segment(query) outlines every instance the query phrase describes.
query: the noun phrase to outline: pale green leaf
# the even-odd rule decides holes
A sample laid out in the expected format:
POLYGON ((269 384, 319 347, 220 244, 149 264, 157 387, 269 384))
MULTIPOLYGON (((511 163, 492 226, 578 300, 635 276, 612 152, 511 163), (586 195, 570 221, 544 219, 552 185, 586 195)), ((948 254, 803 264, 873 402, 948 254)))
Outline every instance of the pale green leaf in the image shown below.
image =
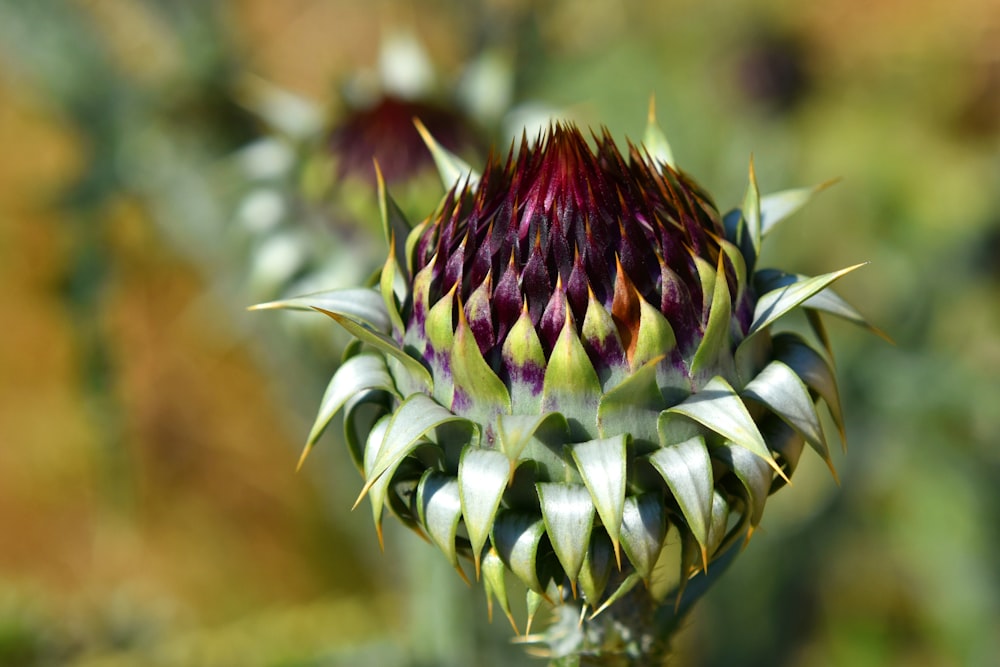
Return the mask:
POLYGON ((665 481, 680 508, 688 527, 702 548, 703 560, 707 565, 708 532, 711 514, 711 505, 713 493, 713 475, 711 462, 704 438, 699 436, 677 444, 666 444, 649 456, 649 460, 665 481))
POLYGON ((765 405, 803 435, 808 442, 833 471, 833 466, 829 450, 816 408, 806 385, 796 372, 784 362, 776 360, 767 365, 744 389, 743 396, 751 398, 765 405))
POLYGON ((492 535, 492 542, 504 564, 527 586, 544 595, 544 587, 538 577, 538 550, 540 542, 545 533, 544 522, 538 515, 527 513, 508 511, 499 514, 494 524, 492 535))
POLYGON ((598 531, 591 533, 591 538, 585 558, 578 578, 580 587, 586 599, 592 606, 596 606, 604 592, 615 564, 614 559, 614 549, 610 540, 604 532, 598 531))
MULTIPOLYGON (((384 547, 382 529, 382 516, 391 477, 391 475, 383 475, 371 485, 368 495, 372 509, 373 521, 375 525, 380 547, 384 547)), ((366 475, 372 469, 384 442, 384 437, 390 421, 390 416, 386 415, 373 425, 366 442, 364 456, 364 468, 366 475)))
MULTIPOLYGON (((729 521, 730 508, 726 497, 717 491, 713 491, 712 506, 712 512, 709 522, 707 546, 708 562, 711 563, 726 538, 729 521)), ((678 604, 691 574, 699 570, 708 571, 702 556, 702 547, 696 540, 682 532, 681 540, 682 544, 681 565, 682 577, 680 590, 678 594, 678 604), (697 565, 701 560, 701 566, 697 565)))
POLYGON ((606 610, 613 604, 630 592, 642 579, 638 573, 631 573, 618 587, 588 618, 592 620, 606 610))
POLYGON ((595 507, 613 544, 616 560, 620 566, 620 552, 619 547, 626 488, 627 434, 570 445, 570 450, 580 475, 591 495, 595 507))
POLYGON ((384 358, 379 355, 367 353, 354 356, 346 360, 334 374, 323 396, 319 410, 309 434, 299 463, 300 467, 308 453, 319 439, 333 417, 353 395, 366 390, 380 390, 395 394, 395 386, 386 366, 384 358))
POLYGON ((250 307, 250 310, 263 310, 280 309, 306 311, 318 311, 328 313, 336 313, 363 323, 373 330, 380 332, 387 332, 391 324, 390 317, 379 292, 368 288, 348 288, 322 291, 310 294, 258 304, 250 307))
POLYGON ((708 382, 702 390, 691 395, 683 402, 667 410, 688 417, 736 444, 749 450, 766 461, 778 474, 783 475, 770 453, 764 440, 746 407, 733 388, 722 377, 718 376, 708 382))
POLYGON ((659 557, 667 532, 667 526, 663 499, 659 493, 648 493, 638 496, 630 496, 625 499, 621 535, 622 548, 638 574, 648 583, 654 567, 659 557))
POLYGON ((482 561, 482 578, 487 598, 489 619, 492 620, 493 599, 496 598, 502 610, 508 619, 516 634, 520 634, 510 608, 507 594, 505 576, 506 568, 495 548, 490 548, 484 555, 482 561))
POLYGON ((525 592, 527 616, 525 634, 530 635, 532 625, 535 617, 543 602, 546 601, 546 596, 527 587, 525 592))
POLYGON ((466 528, 472 548, 477 575, 480 570, 480 557, 497 513, 498 508, 511 474, 511 464, 507 457, 499 451, 479 448, 466 448, 462 454, 459 469, 459 491, 466 528))
POLYGON ((833 370, 825 358, 797 335, 789 333, 782 333, 774 337, 773 344, 776 358, 788 365, 804 382, 824 400, 837 427, 842 440, 844 440, 844 423, 838 387, 833 370))
POLYGON ((449 562, 465 577, 459 564, 455 541, 459 522, 462 516, 462 504, 460 498, 458 480, 452 476, 432 470, 427 470, 419 482, 417 489, 417 509, 422 524, 430 537, 446 556, 449 562))
POLYGON ((537 489, 543 519, 551 545, 570 582, 575 595, 577 579, 587 552, 594 520, 595 508, 589 493, 585 486, 554 483, 538 483, 537 489))
MULTIPOLYGON (((427 434, 440 425, 453 422, 469 423, 467 419, 457 416, 422 394, 415 394, 408 397, 402 402, 393 415, 386 432, 383 444, 367 475, 367 480, 358 500, 364 497, 373 483, 382 475, 421 445, 428 443, 427 434)), ((474 431, 473 438, 478 437, 474 431)))
POLYGON ((773 478, 773 473, 770 467, 758 457, 743 448, 726 444, 712 449, 712 456, 727 465, 737 476, 747 493, 748 505, 750 509, 750 524, 752 528, 759 525, 773 478))
MULTIPOLYGON (((820 291, 801 302, 801 307, 826 312, 851 322, 866 329, 887 340, 888 336, 883 332, 866 321, 864 317, 846 301, 831 289, 827 288, 820 291)), ((787 273, 776 269, 762 269, 755 274, 754 279, 759 293, 764 294, 778 290, 808 280, 808 276, 787 273)))
POLYGON ((859 264, 834 272, 793 282, 763 294, 759 299, 755 309, 753 321, 749 330, 748 336, 768 326, 783 315, 800 306, 805 302, 828 287, 834 281, 864 265, 859 264))

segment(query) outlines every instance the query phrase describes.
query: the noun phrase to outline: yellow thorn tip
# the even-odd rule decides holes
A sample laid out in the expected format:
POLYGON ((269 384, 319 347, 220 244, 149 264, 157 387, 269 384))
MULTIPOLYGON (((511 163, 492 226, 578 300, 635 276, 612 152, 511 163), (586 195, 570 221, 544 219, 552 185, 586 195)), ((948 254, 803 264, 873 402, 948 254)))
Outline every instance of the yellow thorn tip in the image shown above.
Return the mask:
POLYGON ((352 506, 351 511, 357 508, 357 507, 368 493, 375 480, 373 479, 366 482, 361 491, 358 497, 352 506))
POLYGON ((419 118, 415 117, 411 120, 424 142, 432 152, 436 149, 437 143, 429 131, 419 118))
POLYGON ((300 472, 301 469, 309 453, 311 452, 313 445, 312 443, 307 443, 304 447, 296 465, 296 473, 300 472))

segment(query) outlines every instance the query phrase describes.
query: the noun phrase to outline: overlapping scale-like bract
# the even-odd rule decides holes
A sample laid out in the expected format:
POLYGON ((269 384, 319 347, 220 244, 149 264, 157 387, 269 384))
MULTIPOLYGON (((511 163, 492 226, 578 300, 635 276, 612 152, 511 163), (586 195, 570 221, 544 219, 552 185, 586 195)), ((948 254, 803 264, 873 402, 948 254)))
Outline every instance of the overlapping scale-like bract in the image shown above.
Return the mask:
POLYGON ((852 268, 812 278, 755 268, 761 242, 774 225, 806 202, 813 190, 794 190, 760 198, 753 173, 743 205, 722 217, 699 187, 677 169, 660 130, 651 124, 643 147, 630 146, 626 159, 606 133, 588 140, 571 125, 556 125, 537 141, 489 162, 481 177, 429 139, 442 174, 463 174, 431 217, 411 229, 382 187, 383 221, 390 252, 376 290, 355 290, 345 298, 324 293, 262 307, 313 307, 332 316, 370 349, 338 370, 309 439, 310 447, 338 409, 346 409, 347 442, 366 479, 359 500, 369 497, 378 526, 386 506, 438 546, 464 577, 460 553, 472 559, 475 573, 511 619, 505 571, 526 585, 529 616, 543 599, 561 605, 579 597, 592 610, 604 611, 642 581, 649 585, 670 533, 681 546, 678 587, 751 533, 760 521, 768 495, 788 480, 806 443, 831 462, 816 405, 825 402, 842 433, 839 398, 818 312, 824 311, 864 324, 860 316, 827 288, 852 268), (803 309, 819 346, 798 333, 771 331, 784 314, 803 309))

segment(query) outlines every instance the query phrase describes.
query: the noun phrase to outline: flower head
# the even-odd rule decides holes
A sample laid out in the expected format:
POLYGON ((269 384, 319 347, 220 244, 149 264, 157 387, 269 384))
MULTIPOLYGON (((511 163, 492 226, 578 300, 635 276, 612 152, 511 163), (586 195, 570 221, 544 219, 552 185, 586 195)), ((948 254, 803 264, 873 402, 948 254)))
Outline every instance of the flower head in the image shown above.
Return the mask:
POLYGON ((760 199, 753 173, 743 206, 722 216, 702 189, 675 167, 669 147, 652 119, 644 142, 622 154, 606 132, 589 141, 572 125, 554 125, 539 141, 490 160, 480 177, 431 140, 431 153, 454 186, 431 216, 412 228, 381 186, 384 230, 390 249, 377 288, 327 292, 263 306, 314 309, 328 314, 363 343, 334 375, 306 448, 311 448, 335 412, 345 408, 347 442, 365 478, 360 498, 369 497, 377 527, 386 507, 437 545, 464 577, 459 555, 466 556, 510 617, 504 571, 510 571, 526 585, 530 616, 543 598, 558 604, 578 598, 592 609, 603 611, 640 582, 650 585, 669 532, 681 548, 678 587, 751 533, 760 521, 767 497, 792 475, 805 443, 831 461, 816 405, 824 401, 840 426, 839 398, 817 311, 827 311, 863 324, 859 314, 826 288, 853 268, 812 278, 755 268, 762 240, 778 221, 803 205, 818 188, 791 190, 760 199), (818 334, 820 349, 799 334, 772 331, 775 321, 801 306, 818 334))

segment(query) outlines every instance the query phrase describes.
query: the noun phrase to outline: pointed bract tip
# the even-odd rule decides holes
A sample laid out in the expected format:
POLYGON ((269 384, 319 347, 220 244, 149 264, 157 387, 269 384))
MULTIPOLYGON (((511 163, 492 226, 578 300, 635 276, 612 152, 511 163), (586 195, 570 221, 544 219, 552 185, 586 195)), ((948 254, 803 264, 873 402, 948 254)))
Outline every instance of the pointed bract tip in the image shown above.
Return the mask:
POLYGON ((791 487, 792 483, 789 476, 785 473, 777 463, 772 456, 767 459, 767 461, 773 470, 775 470, 788 486, 791 487))
POLYGON ((820 192, 829 188, 841 182, 844 179, 841 177, 835 177, 821 183, 815 186, 814 191, 816 193, 820 192))
POLYGON ((422 139, 429 149, 433 152, 435 148, 438 144, 419 117, 414 117, 412 121, 422 139))
POLYGON ((841 484, 839 476, 836 470, 831 458, 828 456, 825 461, 832 476, 838 488, 841 484))
POLYGON ((507 619, 511 625, 514 631, 515 635, 521 636, 521 634, 514 617, 512 613, 508 610, 504 610, 505 615, 507 619))
POLYGON ((308 455, 311 451, 313 447, 313 443, 307 443, 303 448, 299 458, 295 469, 296 473, 300 472, 308 455))
POLYGON ((375 479, 369 479, 365 484, 356 500, 351 507, 351 511, 354 511, 362 501, 368 493, 371 487, 374 483, 375 479))
POLYGON ((676 168, 673 152, 665 134, 659 126, 656 119, 655 96, 651 95, 648 110, 646 127, 643 138, 642 144, 649 158, 665 163, 672 168, 676 168))
POLYGON ((374 173, 375 171, 377 190, 380 202, 383 201, 386 191, 386 186, 384 176, 377 157, 373 156, 372 158, 374 173))
POLYGON ((455 187, 464 179, 468 185, 474 188, 478 183, 480 176, 470 165, 439 143, 419 118, 413 117, 414 125, 431 154, 445 188, 455 187))

